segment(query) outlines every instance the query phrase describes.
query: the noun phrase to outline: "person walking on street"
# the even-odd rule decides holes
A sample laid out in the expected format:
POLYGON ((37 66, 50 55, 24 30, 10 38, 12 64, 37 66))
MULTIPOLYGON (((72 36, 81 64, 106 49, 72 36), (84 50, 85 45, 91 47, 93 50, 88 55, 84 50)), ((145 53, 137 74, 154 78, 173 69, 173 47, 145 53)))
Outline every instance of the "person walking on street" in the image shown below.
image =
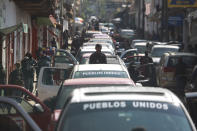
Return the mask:
POLYGON ((3 66, 4 65, 0 64, 0 84, 6 84, 6 74, 4 68, 3 70, 3 66))
POLYGON ((53 37, 51 43, 51 47, 53 47, 57 48, 57 43, 55 37, 53 37))
POLYGON ((25 88, 31 92, 33 91, 33 87, 34 75, 34 67, 36 64, 36 62, 32 57, 31 53, 26 53, 26 54, 24 58, 21 63, 22 67, 22 73, 24 82, 25 88))
POLYGON ((46 55, 46 51, 42 50, 40 53, 40 56, 37 62, 37 66, 36 70, 37 78, 38 78, 40 70, 42 67, 50 67, 51 62, 51 58, 50 57, 46 55))
POLYGON ((140 62, 141 65, 150 63, 154 63, 153 62, 152 58, 148 55, 148 51, 145 51, 145 56, 141 57, 140 62))
POLYGON ((155 77, 153 71, 154 71, 152 63, 153 63, 153 62, 152 58, 148 55, 148 51, 145 51, 145 56, 141 57, 140 62, 140 66, 138 70, 139 70, 141 75, 144 75, 144 77, 149 78, 154 78, 155 77))
POLYGON ((102 47, 102 45, 98 44, 97 43, 95 47, 96 51, 97 52, 92 53, 90 57, 89 64, 107 64, 107 62, 105 54, 104 55, 101 51, 102 47))
POLYGON ((186 64, 184 63, 182 58, 180 57, 178 60, 178 62, 175 66, 175 70, 176 68, 174 76, 176 80, 176 82, 175 95, 176 93, 178 97, 183 100, 185 97, 185 87, 187 80, 186 75, 185 77, 186 73, 186 64))
POLYGON ((10 73, 9 78, 9 82, 7 83, 11 84, 23 86, 22 73, 20 66, 20 63, 17 62, 15 65, 15 69, 10 73))
POLYGON ((68 49, 68 40, 70 36, 68 30, 66 30, 63 32, 64 44, 62 48, 64 49, 68 49))
POLYGON ((77 53, 80 47, 80 39, 79 35, 75 35, 77 36, 74 36, 72 41, 71 48, 71 53, 75 56, 77 53))

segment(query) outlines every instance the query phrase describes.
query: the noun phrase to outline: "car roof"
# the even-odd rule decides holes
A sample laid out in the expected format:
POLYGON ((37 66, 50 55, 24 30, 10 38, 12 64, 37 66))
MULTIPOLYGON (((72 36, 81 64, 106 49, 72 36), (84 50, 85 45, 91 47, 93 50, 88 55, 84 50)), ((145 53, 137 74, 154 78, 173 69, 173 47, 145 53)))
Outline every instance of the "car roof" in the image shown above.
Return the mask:
POLYGON ((127 78, 109 78, 103 77, 105 78, 100 77, 102 78, 97 79, 99 78, 86 78, 72 79, 68 79, 64 81, 63 85, 98 85, 96 84, 100 85, 104 85, 102 84, 109 85, 123 85, 121 84, 130 85, 135 85, 135 84, 131 79, 127 78))
MULTIPOLYGON (((80 48, 93 48, 95 51, 95 45, 93 44, 87 44, 85 45, 84 45, 80 48)), ((112 45, 108 44, 101 44, 102 46, 102 50, 104 48, 108 48, 112 47, 112 45)), ((111 48, 111 49, 112 49, 113 48, 111 48)))
POLYGON ((97 87, 95 88, 83 88, 77 89, 73 91, 72 96, 73 96, 71 102, 74 103, 85 102, 98 101, 121 100, 125 100, 152 101, 156 101, 174 103, 180 103, 180 100, 170 91, 169 90, 157 87, 156 88, 152 87, 135 87, 131 88, 127 87, 123 88, 117 87, 109 87, 103 88, 97 87))
POLYGON ((130 29, 121 29, 121 31, 130 31, 134 32, 134 30, 130 29))
MULTIPOLYGON (((113 55, 108 53, 104 53, 106 56, 107 64, 124 64, 124 63, 120 57, 116 55, 113 55)), ((92 53, 85 53, 84 55, 83 53, 82 60, 84 58, 88 58, 86 61, 86 63, 89 63, 89 58, 92 53)))
POLYGON ((124 69, 123 65, 117 64, 78 64, 80 65, 75 65, 75 71, 102 71, 100 70, 106 71, 104 70, 113 71, 125 71, 125 67, 124 69))
POLYGON ((121 54, 126 54, 128 52, 137 52, 138 51, 136 47, 135 49, 129 49, 122 52, 121 54))
POLYGON ((193 53, 181 52, 167 52, 169 53, 165 53, 163 54, 167 54, 171 56, 195 56, 196 58, 197 55, 193 53))
POLYGON ((41 100, 29 91, 25 88, 21 86, 17 85, 7 84, 9 85, 0 85, 0 89, 2 90, 3 89, 7 89, 11 91, 13 89, 18 91, 19 92, 20 91, 25 93, 29 96, 35 101, 40 103, 42 107, 43 107, 48 110, 49 110, 47 106, 42 102, 41 101, 41 100))
POLYGON ((147 42, 136 42, 138 43, 134 43, 134 46, 138 45, 136 46, 140 45, 138 46, 142 45, 140 46, 146 46, 147 44, 147 42))
POLYGON ((111 43, 105 42, 87 42, 82 44, 84 45, 82 46, 86 45, 84 46, 90 45, 94 45, 98 44, 105 45, 113 45, 111 43))
POLYGON ((87 30, 86 33, 95 34, 101 34, 103 33, 99 31, 87 30))
POLYGON ((136 39, 131 42, 149 42, 146 40, 140 39, 136 39))
POLYGON ((97 41, 95 42, 100 41, 106 41, 113 42, 111 38, 107 38, 103 37, 105 38, 92 38, 89 40, 90 42, 97 41))
MULTIPOLYGON (((81 52, 90 51, 91 51, 95 52, 95 50, 96 52, 95 47, 91 46, 84 46, 81 48, 81 52)), ((105 46, 103 46, 101 50, 101 52, 107 51, 111 52, 113 51, 109 48, 105 46)))
MULTIPOLYGON (((88 53, 84 53, 82 56, 82 58, 89 58, 90 57, 92 53, 90 52, 88 53)), ((110 56, 114 56, 112 54, 105 52, 103 53, 107 56, 106 57, 110 56)))
POLYGON ((151 48, 174 48, 179 49, 179 47, 174 45, 155 45, 151 48))
POLYGON ((129 49, 124 51, 125 52, 137 51, 137 48, 133 49, 129 49))
POLYGON ((93 34, 93 37, 99 37, 97 38, 102 37, 100 38, 105 37, 110 38, 110 36, 106 34, 93 34))

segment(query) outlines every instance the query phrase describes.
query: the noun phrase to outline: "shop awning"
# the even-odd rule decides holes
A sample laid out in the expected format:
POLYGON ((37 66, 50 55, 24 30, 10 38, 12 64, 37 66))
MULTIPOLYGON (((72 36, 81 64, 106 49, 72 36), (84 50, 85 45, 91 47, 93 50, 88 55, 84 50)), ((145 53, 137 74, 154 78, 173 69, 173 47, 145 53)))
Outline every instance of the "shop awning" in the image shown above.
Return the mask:
POLYGON ((23 25, 21 22, 20 24, 12 26, 6 28, 0 29, 0 35, 3 35, 4 36, 13 32, 17 30, 18 29, 23 27, 23 25))
POLYGON ((56 20, 53 16, 54 15, 49 15, 49 18, 54 27, 56 27, 57 23, 58 24, 56 20))
POLYGON ((52 25, 52 24, 49 18, 47 17, 37 17, 37 24, 40 25, 52 25))

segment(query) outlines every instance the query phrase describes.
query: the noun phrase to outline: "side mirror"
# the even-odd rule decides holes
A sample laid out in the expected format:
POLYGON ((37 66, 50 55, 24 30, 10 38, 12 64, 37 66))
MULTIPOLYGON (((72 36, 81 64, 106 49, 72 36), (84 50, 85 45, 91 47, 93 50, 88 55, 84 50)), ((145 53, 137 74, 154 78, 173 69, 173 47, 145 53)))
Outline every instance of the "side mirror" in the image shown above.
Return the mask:
POLYGON ((73 64, 69 64, 69 67, 73 67, 75 65, 73 64))
POLYGON ((142 87, 144 86, 140 83, 136 83, 136 86, 138 87, 142 87))
POLYGON ((119 45, 116 45, 116 49, 119 49, 120 48, 119 45))
POLYGON ((127 59, 128 58, 123 58, 124 63, 127 59))
POLYGON ((40 104, 38 103, 37 102, 34 106, 33 111, 36 112, 44 112, 44 110, 40 104))

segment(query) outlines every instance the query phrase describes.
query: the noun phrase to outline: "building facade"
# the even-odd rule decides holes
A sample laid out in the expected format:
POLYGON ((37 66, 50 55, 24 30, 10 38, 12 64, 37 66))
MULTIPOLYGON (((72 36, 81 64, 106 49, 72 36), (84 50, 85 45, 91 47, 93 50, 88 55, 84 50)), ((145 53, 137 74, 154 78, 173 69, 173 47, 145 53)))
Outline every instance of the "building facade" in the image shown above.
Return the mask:
POLYGON ((47 36, 48 29, 45 27, 50 26, 51 22, 45 25, 41 24, 38 23, 39 17, 45 17, 49 22, 49 17, 48 19, 49 14, 50 6, 46 6, 51 5, 51 3, 44 3, 46 2, 41 0, 36 2, 30 1, 27 2, 14 0, 10 1, 11 0, 0 0, 0 64, 2 64, 6 72, 7 80, 8 80, 9 73, 13 70, 14 64, 21 61, 26 53, 28 52, 32 53, 33 57, 36 58, 36 52, 39 46, 43 47, 43 44, 49 41, 47 36), (40 42, 40 38, 42 38, 44 42, 40 42), (45 4, 47 5, 45 6, 42 5, 45 4), (45 30, 40 30, 40 29, 44 29, 45 30))

